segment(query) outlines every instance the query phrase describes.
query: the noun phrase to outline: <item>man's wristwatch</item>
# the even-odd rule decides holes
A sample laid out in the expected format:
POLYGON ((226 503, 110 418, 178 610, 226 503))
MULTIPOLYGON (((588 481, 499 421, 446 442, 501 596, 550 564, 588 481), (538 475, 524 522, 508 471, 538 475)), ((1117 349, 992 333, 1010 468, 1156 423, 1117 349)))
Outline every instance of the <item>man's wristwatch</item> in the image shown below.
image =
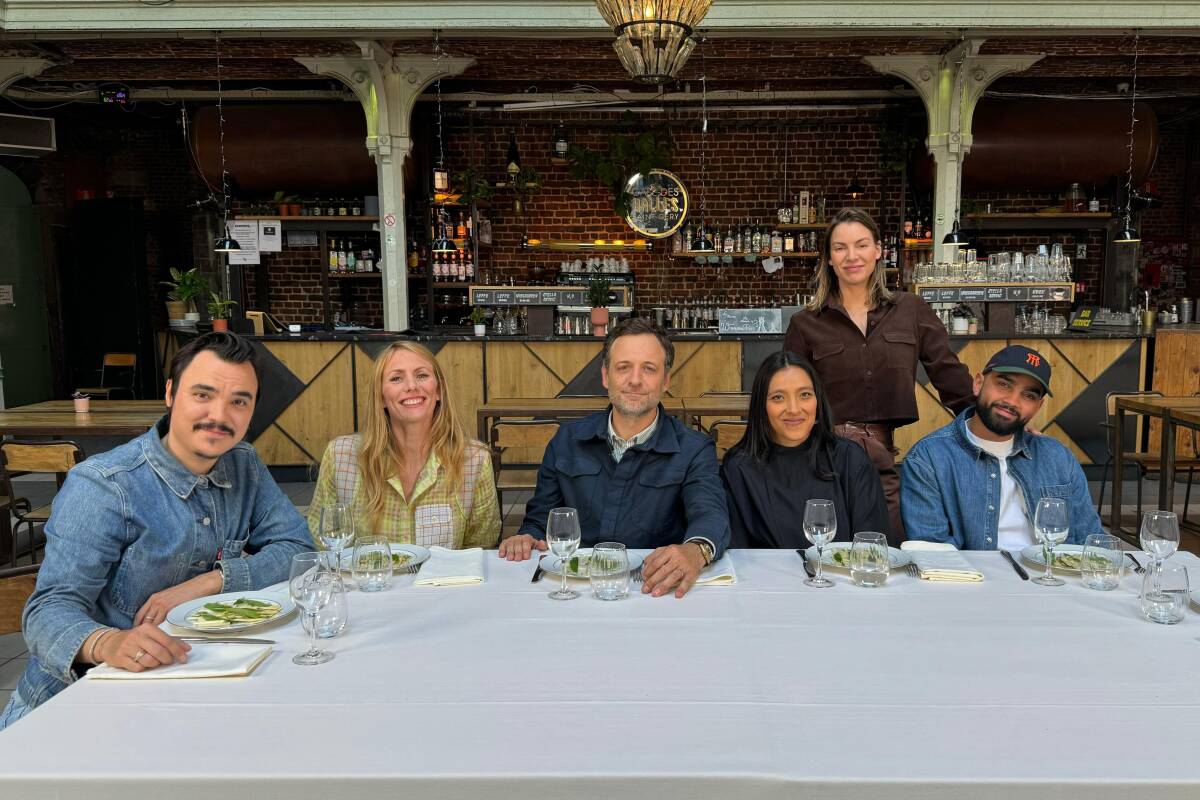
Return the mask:
POLYGON ((693 539, 688 541, 698 546, 701 552, 704 562, 705 567, 713 563, 715 555, 715 551, 712 545, 708 542, 702 539, 693 539))

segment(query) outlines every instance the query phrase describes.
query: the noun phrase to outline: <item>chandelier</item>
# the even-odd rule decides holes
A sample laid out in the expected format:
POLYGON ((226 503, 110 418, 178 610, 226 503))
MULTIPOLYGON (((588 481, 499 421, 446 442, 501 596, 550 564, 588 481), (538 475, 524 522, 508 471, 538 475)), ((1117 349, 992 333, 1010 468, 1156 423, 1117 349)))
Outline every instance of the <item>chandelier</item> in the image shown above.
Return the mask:
POLYGON ((602 17, 618 37, 613 46, 623 66, 635 79, 652 84, 662 84, 674 79, 689 57, 696 43, 692 37, 693 31, 703 19, 712 5, 712 0, 595 0, 602 17))

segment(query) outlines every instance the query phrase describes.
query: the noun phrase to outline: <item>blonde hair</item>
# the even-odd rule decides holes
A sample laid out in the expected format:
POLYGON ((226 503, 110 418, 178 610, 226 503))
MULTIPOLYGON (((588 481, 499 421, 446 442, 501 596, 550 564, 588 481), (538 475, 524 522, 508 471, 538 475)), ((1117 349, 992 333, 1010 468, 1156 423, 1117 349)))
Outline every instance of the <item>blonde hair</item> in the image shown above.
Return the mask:
POLYGON ((440 399, 434 410, 431 433, 431 448, 449 475, 451 490, 457 494, 462 484, 466 448, 469 440, 449 396, 449 389, 443 370, 433 353, 421 345, 406 341, 397 341, 392 343, 375 358, 372 380, 373 394, 365 416, 359 452, 359 469, 365 512, 373 528, 378 527, 390 488, 387 481, 405 461, 405 456, 392 434, 389 415, 383 399, 382 387, 388 362, 397 351, 407 351, 429 362, 437 380, 440 399))
MULTIPOLYGON (((868 229, 877 245, 882 241, 879 227, 870 215, 863 209, 850 207, 841 209, 832 219, 826 229, 823 239, 820 264, 814 275, 812 284, 813 292, 812 298, 805 308, 809 311, 818 311, 832 295, 840 297, 838 280, 830 260, 831 242, 834 231, 840 225, 851 223, 859 223, 868 229)), ((886 264, 881 257, 876 262, 868 286, 869 308, 876 308, 881 302, 892 301, 893 294, 886 286, 886 264)))

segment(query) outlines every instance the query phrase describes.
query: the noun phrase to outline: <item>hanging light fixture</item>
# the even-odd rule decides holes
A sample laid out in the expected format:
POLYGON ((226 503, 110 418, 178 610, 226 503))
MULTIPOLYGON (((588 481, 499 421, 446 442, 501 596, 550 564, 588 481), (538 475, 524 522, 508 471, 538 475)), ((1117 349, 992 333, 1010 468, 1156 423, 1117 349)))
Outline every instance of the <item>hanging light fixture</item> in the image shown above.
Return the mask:
POLYGON ((942 241, 942 244, 960 247, 969 247, 969 241, 965 234, 960 229, 957 211, 956 216, 950 232, 946 234, 942 241))
POLYGON ((569 147, 568 133, 564 123, 560 120, 554 131, 554 136, 553 157, 561 159, 565 159, 568 153, 569 147))
POLYGON ((1125 191, 1125 204, 1123 228, 1114 235, 1113 242, 1121 244, 1136 243, 1140 241, 1140 233, 1132 226, 1131 213, 1132 185, 1132 172, 1135 142, 1134 137, 1137 120, 1136 115, 1136 100, 1140 30, 1134 29, 1134 52, 1132 78, 1130 97, 1130 124, 1128 134, 1128 161, 1125 191))
POLYGON ((508 146, 506 157, 506 172, 508 176, 509 182, 515 184, 518 176, 522 168, 520 156, 514 130, 510 134, 510 140, 508 146))
MULTIPOLYGON (((444 165, 442 96, 441 77, 439 77, 436 84, 438 159, 437 165, 433 171, 433 185, 435 193, 449 193, 449 174, 444 165)), ((434 49, 435 73, 439 72, 438 67, 442 54, 439 37, 440 31, 434 30, 434 49)))
POLYGON ((224 142, 225 142, 221 64, 220 51, 220 38, 218 33, 215 37, 217 89, 219 144, 222 190, 223 197, 222 202, 223 228, 224 234, 216 239, 214 243, 214 251, 221 253, 237 252, 241 250, 240 244, 230 235, 228 220, 229 196, 224 142))
POLYGON ((712 0, 596 0, 597 7, 605 21, 613 30, 617 38, 613 45, 621 63, 631 76, 646 83, 663 84, 675 78, 695 47, 693 32, 711 8, 712 0))
POLYGON ((846 189, 846 192, 852 200, 857 200, 865 194, 865 190, 861 183, 857 174, 856 174, 846 189))
POLYGON ((700 161, 700 204, 701 216, 700 223, 696 228, 693 240, 690 244, 690 249, 694 252, 711 252, 715 250, 715 245, 708 237, 705 226, 706 210, 706 155, 708 122, 707 113, 706 72, 702 53, 702 72, 701 76, 702 92, 702 115, 700 161))
POLYGON ((438 235, 432 242, 430 248, 432 253, 438 253, 442 254, 456 252, 458 248, 457 244, 449 237, 445 217, 445 208, 439 208, 438 213, 438 235))

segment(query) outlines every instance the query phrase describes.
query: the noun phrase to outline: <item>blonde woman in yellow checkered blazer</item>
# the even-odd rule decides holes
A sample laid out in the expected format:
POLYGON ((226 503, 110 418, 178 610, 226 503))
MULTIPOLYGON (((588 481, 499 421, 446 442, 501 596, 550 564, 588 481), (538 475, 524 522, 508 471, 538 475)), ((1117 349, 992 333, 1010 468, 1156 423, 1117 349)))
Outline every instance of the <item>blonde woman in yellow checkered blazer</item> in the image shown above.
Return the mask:
POLYGON ((376 357, 373 375, 373 400, 365 416, 362 433, 335 438, 326 449, 307 518, 316 542, 321 508, 332 503, 354 504, 356 535, 381 535, 395 542, 460 549, 478 546, 493 549, 499 540, 501 523, 488 447, 468 437, 451 401, 444 374, 434 355, 419 344, 397 340, 376 357))

